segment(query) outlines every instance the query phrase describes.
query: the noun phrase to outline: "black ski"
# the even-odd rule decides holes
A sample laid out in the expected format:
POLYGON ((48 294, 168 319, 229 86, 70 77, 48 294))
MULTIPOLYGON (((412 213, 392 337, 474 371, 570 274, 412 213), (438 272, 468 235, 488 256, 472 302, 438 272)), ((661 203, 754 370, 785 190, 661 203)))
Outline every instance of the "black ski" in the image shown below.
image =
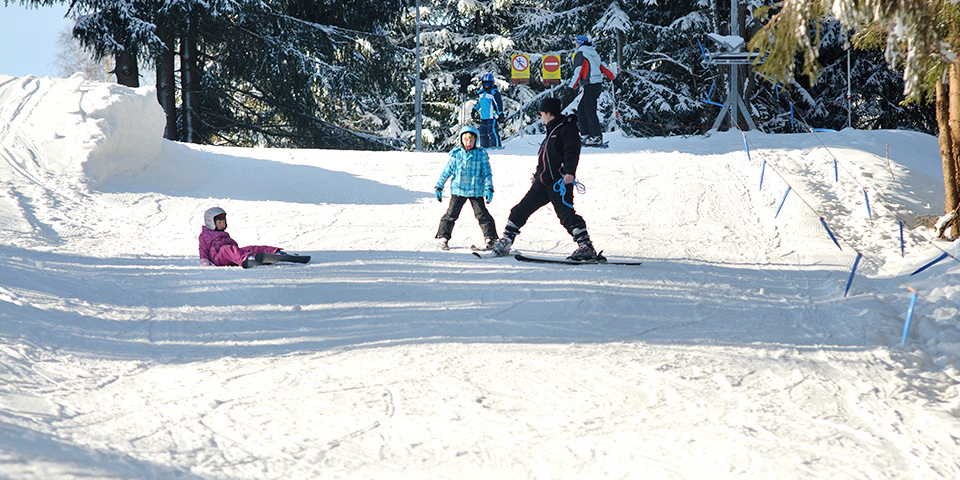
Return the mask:
POLYGON ((471 252, 474 257, 483 259, 496 258, 503 258, 511 256, 518 255, 517 251, 512 251, 507 255, 499 256, 492 252, 492 250, 487 250, 483 251, 475 251, 471 252))
POLYGON ((305 255, 273 254, 263 253, 257 253, 253 259, 248 259, 243 261, 242 266, 244 268, 250 268, 264 265, 268 265, 282 262, 297 263, 308 263, 312 257, 305 255))
POLYGON ((609 147, 609 141, 605 141, 599 144, 582 144, 582 147, 595 148, 605 149, 609 147))
POLYGON ((527 256, 522 254, 515 255, 516 260, 524 262, 558 264, 577 265, 590 264, 595 265, 599 264, 616 265, 626 265, 639 266, 643 262, 620 260, 610 260, 602 256, 602 255, 595 259, 582 261, 556 258, 536 257, 527 256))

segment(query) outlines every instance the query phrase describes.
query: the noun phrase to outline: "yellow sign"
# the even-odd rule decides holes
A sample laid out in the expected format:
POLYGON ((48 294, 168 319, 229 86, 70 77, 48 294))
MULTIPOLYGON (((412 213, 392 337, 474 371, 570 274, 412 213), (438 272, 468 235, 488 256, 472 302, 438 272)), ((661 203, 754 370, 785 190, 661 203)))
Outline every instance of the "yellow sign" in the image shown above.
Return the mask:
POLYGON ((560 57, 557 55, 544 55, 542 59, 542 77, 544 85, 550 85, 559 84, 561 79, 560 68, 560 57))
POLYGON ((516 84, 521 83, 529 83, 530 73, 530 59, 528 54, 515 54, 511 56, 511 71, 512 83, 516 84))

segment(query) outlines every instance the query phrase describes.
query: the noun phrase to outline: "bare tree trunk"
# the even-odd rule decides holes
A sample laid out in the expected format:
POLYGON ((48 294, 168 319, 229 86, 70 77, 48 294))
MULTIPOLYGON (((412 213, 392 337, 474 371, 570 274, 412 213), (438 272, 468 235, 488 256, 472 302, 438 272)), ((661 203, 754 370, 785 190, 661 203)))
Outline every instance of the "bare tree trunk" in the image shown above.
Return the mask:
MULTIPOLYGON (((960 202, 960 194, 957 183, 957 157, 960 152, 960 69, 960 65, 954 63, 949 69, 949 92, 943 92, 942 81, 937 84, 937 116, 940 133, 941 154, 944 174, 945 200, 945 214, 957 209, 960 202), (944 126, 942 118, 943 103, 948 103, 949 107, 948 125, 944 126), (945 142, 949 144, 949 151, 944 151, 945 142), (947 140, 943 139, 945 132, 949 132, 947 140)), ((951 232, 952 237, 958 237, 958 223, 955 218, 951 232)))
POLYGON ((171 140, 179 140, 180 136, 177 121, 175 70, 175 55, 176 37, 171 29, 164 27, 158 27, 157 34, 165 48, 158 59, 156 71, 157 99, 165 112, 166 122, 164 137, 171 140))
POLYGON ((115 75, 119 84, 135 88, 140 86, 139 79, 139 74, 137 58, 136 54, 132 54, 125 52, 117 52, 115 55, 116 64, 113 72, 115 75))
POLYGON ((181 82, 182 114, 183 124, 182 141, 190 143, 197 143, 199 139, 197 132, 199 125, 198 104, 199 82, 199 71, 198 60, 199 54, 197 45, 189 29, 181 38, 181 82))

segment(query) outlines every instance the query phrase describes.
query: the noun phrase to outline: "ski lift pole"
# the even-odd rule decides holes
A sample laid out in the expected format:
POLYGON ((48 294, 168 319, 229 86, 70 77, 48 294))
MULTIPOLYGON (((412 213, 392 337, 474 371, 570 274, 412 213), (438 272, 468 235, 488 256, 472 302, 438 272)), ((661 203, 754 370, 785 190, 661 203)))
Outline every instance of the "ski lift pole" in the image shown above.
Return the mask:
POLYGON ((420 2, 419 0, 415 1, 416 15, 415 21, 416 25, 416 72, 415 95, 415 151, 422 151, 422 111, 421 113, 422 101, 421 72, 420 41, 420 2))
MULTIPOLYGON (((617 87, 614 83, 611 88, 612 91, 613 107, 614 124, 618 130, 622 131, 621 129, 619 113, 619 106, 617 100, 617 87)), ((616 73, 614 79, 619 78, 621 71, 620 64, 616 62, 616 73)), ((619 38, 618 40, 618 47, 619 45, 619 38)))

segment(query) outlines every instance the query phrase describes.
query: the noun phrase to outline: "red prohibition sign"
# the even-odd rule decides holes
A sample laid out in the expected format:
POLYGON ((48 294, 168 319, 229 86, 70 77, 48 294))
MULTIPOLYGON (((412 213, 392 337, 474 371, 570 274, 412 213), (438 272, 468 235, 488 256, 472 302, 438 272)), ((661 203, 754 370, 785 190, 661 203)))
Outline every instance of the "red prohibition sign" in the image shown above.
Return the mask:
POLYGON ((557 71, 559 68, 560 61, 558 56, 550 55, 543 58, 543 66, 544 70, 551 73, 557 71))
POLYGON ((528 60, 523 56, 517 55, 519 56, 514 57, 513 62, 513 66, 515 70, 520 71, 525 71, 528 67, 528 60))

